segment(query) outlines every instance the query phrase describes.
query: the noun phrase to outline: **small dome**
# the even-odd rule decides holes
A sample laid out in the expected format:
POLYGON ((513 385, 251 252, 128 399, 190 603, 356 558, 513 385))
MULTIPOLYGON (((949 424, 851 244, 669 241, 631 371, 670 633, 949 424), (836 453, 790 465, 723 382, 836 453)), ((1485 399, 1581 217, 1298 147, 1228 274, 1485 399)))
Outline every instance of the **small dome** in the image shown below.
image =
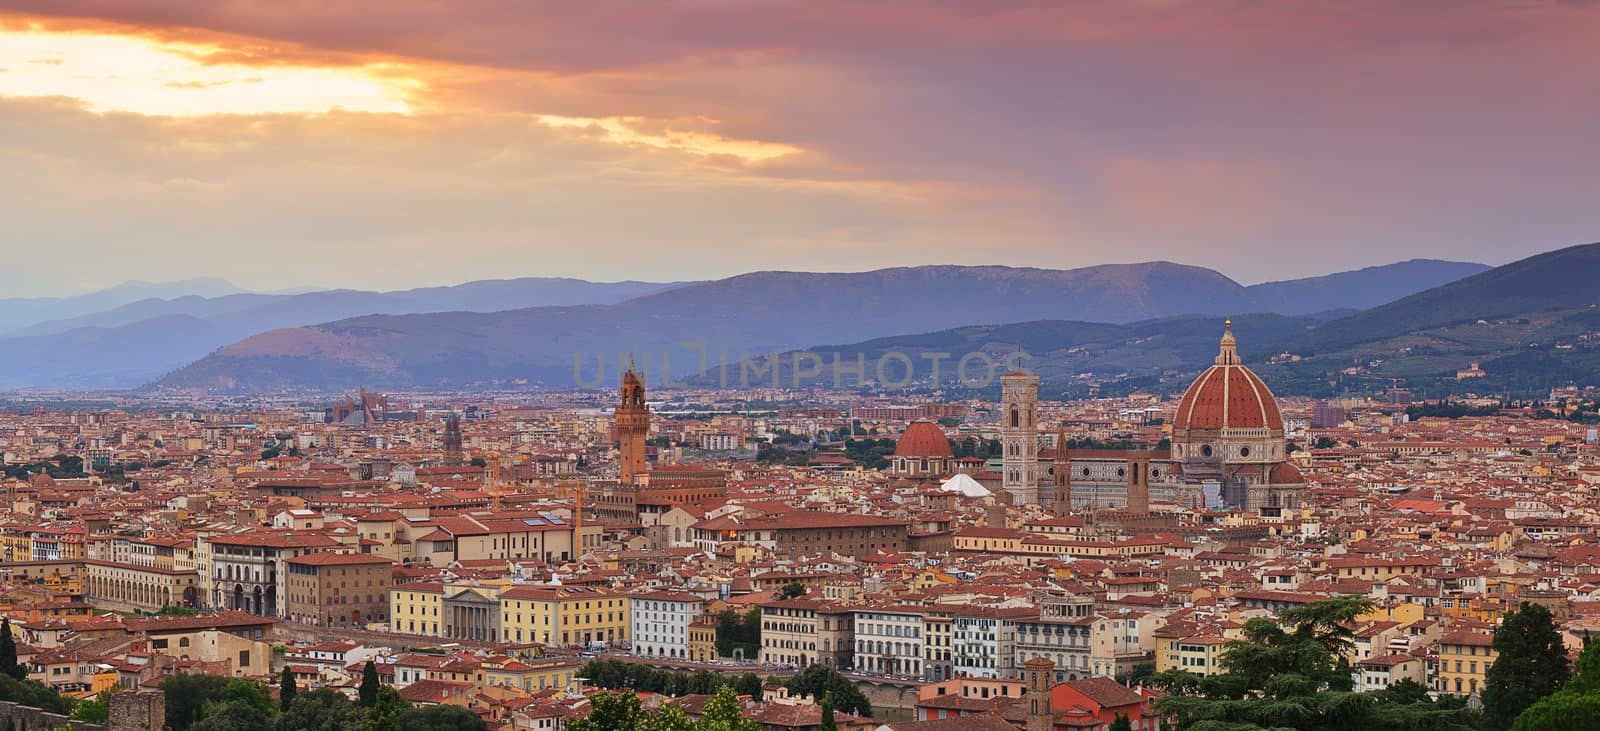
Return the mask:
POLYGON ((1305 481, 1302 473, 1292 463, 1284 462, 1275 466, 1270 472, 1268 482, 1273 485, 1290 485, 1301 484, 1305 481))
POLYGON ((1193 382, 1180 402, 1173 425, 1175 430, 1262 429, 1283 430, 1283 421, 1276 399, 1263 381, 1239 360, 1230 321, 1220 344, 1219 354, 1214 363, 1193 382))
POLYGON ((945 433, 937 424, 926 421, 918 421, 909 425, 896 443, 895 456, 912 457, 954 457, 945 433))

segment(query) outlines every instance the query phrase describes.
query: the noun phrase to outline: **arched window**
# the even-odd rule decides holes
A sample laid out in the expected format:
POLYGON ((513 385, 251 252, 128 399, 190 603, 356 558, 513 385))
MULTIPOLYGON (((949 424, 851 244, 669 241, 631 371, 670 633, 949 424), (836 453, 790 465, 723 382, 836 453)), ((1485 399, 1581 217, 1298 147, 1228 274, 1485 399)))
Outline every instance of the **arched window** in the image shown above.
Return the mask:
POLYGON ((1020 413, 1017 407, 1013 406, 1010 413, 1010 427, 1020 427, 1020 413))

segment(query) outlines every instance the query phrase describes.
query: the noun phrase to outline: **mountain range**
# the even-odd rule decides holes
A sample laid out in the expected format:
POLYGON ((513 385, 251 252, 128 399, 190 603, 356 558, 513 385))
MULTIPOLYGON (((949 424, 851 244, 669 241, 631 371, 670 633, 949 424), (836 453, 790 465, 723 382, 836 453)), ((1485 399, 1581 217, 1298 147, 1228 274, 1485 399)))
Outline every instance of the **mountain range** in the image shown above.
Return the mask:
POLYGON ((1244 286, 1213 270, 1165 262, 1099 266, 1068 270, 1000 267, 921 266, 852 273, 761 272, 672 287, 611 304, 538 307, 487 313, 454 312, 366 316, 263 332, 222 348, 157 380, 160 387, 237 392, 310 389, 345 390, 361 384, 385 388, 444 388, 492 385, 611 385, 618 369, 630 356, 666 378, 695 373, 741 356, 959 327, 1046 320, 1123 324, 1184 315, 1268 312, 1285 316, 1363 309, 1485 271, 1484 265, 1420 260, 1309 279, 1244 286))
POLYGON ((159 283, 132 281, 98 291, 73 296, 26 298, 0 298, 0 333, 8 333, 49 319, 74 318, 94 314, 141 300, 157 297, 217 297, 245 292, 226 280, 214 278, 198 278, 179 281, 159 283))
POLYGON ((331 290, 289 294, 248 293, 214 279, 161 285, 136 283, 73 298, 0 301, 0 320, 17 326, 0 340, 0 350, 9 355, 0 361, 0 387, 134 387, 238 340, 269 330, 377 313, 409 313, 451 311, 485 312, 541 306, 611 304, 678 285, 671 283, 633 282, 597 283, 574 279, 532 277, 528 278, 474 281, 458 285, 385 292, 350 290, 331 290), (108 305, 103 309, 83 311, 97 305, 108 305))
MULTIPOLYGON (((1285 393, 1319 395, 1376 390, 1397 382, 1429 396, 1463 391, 1539 397, 1555 386, 1593 382, 1600 371, 1600 292, 1592 284, 1600 274, 1600 243, 1547 252, 1356 313, 1339 315, 1248 315, 1235 318, 1235 329, 1245 361, 1273 388, 1285 393), (1460 382, 1455 374, 1477 361, 1486 375, 1460 382)), ((1025 365, 1041 375, 1046 395, 1085 396, 1094 382, 1101 392, 1178 391, 1216 356, 1221 328, 1217 318, 1184 316, 1127 324, 1045 321, 969 327, 890 337, 779 354, 761 363, 777 370, 761 382, 795 384, 794 369, 815 370, 817 358, 825 364, 867 362, 868 377, 877 375, 876 363, 885 362, 884 381, 921 380, 931 385, 936 354, 985 353, 997 363, 1020 351, 1033 357, 1025 365)), ((694 385, 739 384, 740 372, 707 371, 689 379, 694 385)), ((943 385, 959 385, 951 357, 937 375, 943 385)), ((826 366, 821 374, 800 382, 824 385, 835 377, 826 366)))

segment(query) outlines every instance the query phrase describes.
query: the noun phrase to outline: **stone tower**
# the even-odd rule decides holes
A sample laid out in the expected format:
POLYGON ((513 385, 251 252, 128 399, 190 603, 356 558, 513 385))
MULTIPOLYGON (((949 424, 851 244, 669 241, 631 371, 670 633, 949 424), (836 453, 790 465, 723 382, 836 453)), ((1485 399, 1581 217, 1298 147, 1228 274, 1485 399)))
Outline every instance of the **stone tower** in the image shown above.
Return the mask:
POLYGON ((1129 457, 1125 468, 1127 472, 1127 496, 1126 509, 1131 514, 1143 515, 1149 513, 1149 488, 1148 481, 1150 472, 1149 458, 1146 452, 1140 450, 1129 457))
POLYGON ((107 731, 161 731, 165 726, 165 693, 159 690, 140 690, 138 691, 117 691, 112 694, 109 701, 107 731))
POLYGON ((1040 379, 1035 374, 1018 371, 1002 375, 1002 416, 1001 437, 1003 472, 1002 488, 1012 496, 1012 504, 1019 506, 1041 503, 1038 482, 1037 396, 1040 379))
POLYGON ((453 412, 446 417, 443 438, 443 450, 445 454, 445 465, 458 466, 464 463, 463 456, 463 441, 459 416, 453 412))
POLYGON ((621 378, 620 401, 615 411, 614 422, 618 447, 619 481, 623 484, 634 484, 647 470, 646 441, 649 429, 650 412, 645 400, 645 388, 635 368, 631 365, 621 378))
POLYGON ((1051 694, 1054 662, 1042 657, 1036 657, 1024 663, 1026 686, 1027 714, 1024 729, 1028 731, 1054 731, 1054 715, 1051 694))

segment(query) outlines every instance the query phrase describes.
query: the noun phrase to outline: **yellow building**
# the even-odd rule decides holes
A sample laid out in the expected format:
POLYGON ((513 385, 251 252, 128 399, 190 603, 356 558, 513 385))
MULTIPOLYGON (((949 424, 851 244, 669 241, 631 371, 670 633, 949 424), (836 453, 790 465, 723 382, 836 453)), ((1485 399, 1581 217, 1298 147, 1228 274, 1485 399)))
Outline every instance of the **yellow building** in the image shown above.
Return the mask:
POLYGON ((1357 625, 1369 622, 1380 621, 1388 621, 1409 624, 1426 618, 1426 608, 1421 604, 1413 602, 1401 602, 1391 606, 1374 605, 1372 609, 1356 617, 1354 621, 1357 625))
POLYGON ((628 596, 620 591, 595 587, 570 586, 522 586, 508 589, 500 593, 500 611, 501 641, 515 643, 536 642, 548 645, 573 646, 599 642, 614 644, 628 639, 630 620, 628 596))
POLYGON ((1468 630, 1462 630, 1447 635, 1440 639, 1439 667, 1436 676, 1436 691, 1453 695, 1478 695, 1484 686, 1487 671, 1497 658, 1492 635, 1468 630))
POLYGON ((527 691, 535 691, 551 688, 564 688, 580 675, 582 664, 578 659, 570 657, 545 657, 524 660, 513 658, 501 658, 485 662, 482 668, 483 681, 481 685, 515 688, 527 691))
POLYGON ((1402 558, 1390 559, 1359 557, 1332 559, 1326 562, 1327 567, 1338 579, 1357 579, 1365 581, 1386 581, 1399 576, 1420 576, 1438 566, 1438 561, 1434 559, 1418 558, 1402 558))
POLYGON ((716 621, 709 615, 691 623, 688 628, 688 638, 687 659, 698 662, 706 662, 718 659, 719 655, 716 645, 716 621))
POLYGON ((1228 640, 1218 635, 1194 635, 1183 637, 1162 637, 1159 629, 1156 634, 1156 671, 1182 670, 1203 676, 1220 672, 1220 660, 1228 640))
POLYGON ((0 535, 0 558, 8 563, 17 562, 32 561, 32 538, 26 531, 13 528, 6 528, 0 535))
POLYGON ((396 586, 390 589, 390 624, 394 632, 415 635, 440 636, 441 615, 444 593, 444 585, 433 582, 416 582, 396 586))

